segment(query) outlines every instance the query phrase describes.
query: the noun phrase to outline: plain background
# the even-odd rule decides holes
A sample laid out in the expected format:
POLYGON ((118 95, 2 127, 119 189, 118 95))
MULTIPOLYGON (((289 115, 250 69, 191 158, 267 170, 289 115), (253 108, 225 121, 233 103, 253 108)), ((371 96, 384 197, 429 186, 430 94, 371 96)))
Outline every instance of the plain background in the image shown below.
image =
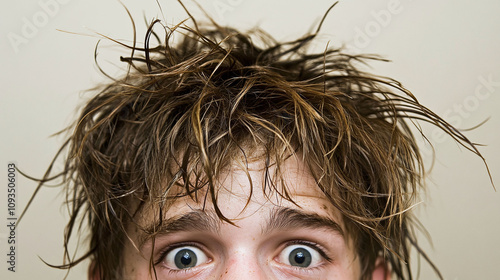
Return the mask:
MULTIPOLYGON (((486 158, 495 181, 500 189, 500 97, 500 1, 447 1, 384 0, 378 1, 344 0, 333 9, 324 24, 317 46, 318 50, 324 49, 327 43, 337 47, 343 45, 356 52, 380 54, 393 62, 372 64, 372 72, 397 78, 418 97, 420 101, 462 129, 471 128, 489 118, 485 124, 465 134, 474 141, 486 145, 480 149, 486 158)), ((132 40, 131 23, 123 7, 116 0, 23 0, 6 2, 1 10, 0 141, 0 183, 0 224, 6 224, 7 163, 14 160, 20 169, 34 176, 41 177, 64 137, 48 137, 70 124, 76 113, 75 108, 87 96, 84 91, 105 80, 98 72, 93 61, 94 48, 99 37, 96 32, 125 40, 132 40), (77 35, 61 32, 56 29, 89 35, 77 35)), ((500 193, 494 191, 482 161, 441 134, 438 130, 424 126, 436 150, 436 158, 432 172, 427 179, 428 190, 416 208, 420 218, 432 237, 434 248, 422 238, 421 243, 438 266, 447 280, 483 279, 500 279, 500 193)), ((66 218, 60 187, 42 189, 17 231, 17 273, 9 273, 5 262, 7 251, 7 226, 0 226, 1 246, 0 279, 62 279, 66 272, 48 268, 40 258, 54 265, 62 262, 62 236, 66 218)), ((243 29, 259 26, 280 40, 291 40, 313 29, 333 1, 198 0, 219 23, 243 29)), ((154 0, 126 0, 125 4, 132 12, 139 30, 139 42, 145 29, 144 14, 148 21, 155 17, 164 18, 170 25, 188 17, 175 0, 161 0, 163 16, 154 0)), ((103 42, 99 60, 112 74, 120 66, 119 57, 128 53, 103 42)), ((37 184, 24 178, 18 178, 18 214, 27 202, 37 184)), ((68 279, 86 279, 86 263, 71 271, 68 279)), ((428 265, 422 263, 420 279, 437 279, 428 265)), ((202 15, 190 0, 185 3, 195 15, 202 15)), ((427 162, 433 162, 430 148, 426 145, 424 152, 427 162)))

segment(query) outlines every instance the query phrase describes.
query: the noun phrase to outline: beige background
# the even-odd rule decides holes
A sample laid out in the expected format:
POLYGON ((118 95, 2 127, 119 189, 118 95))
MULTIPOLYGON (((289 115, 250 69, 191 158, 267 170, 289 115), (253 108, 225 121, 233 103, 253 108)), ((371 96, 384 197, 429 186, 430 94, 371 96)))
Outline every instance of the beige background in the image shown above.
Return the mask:
MULTIPOLYGON (((500 0, 483 1, 447 0, 438 1, 344 0, 331 12, 322 29, 322 42, 316 46, 321 50, 330 39, 330 45, 339 46, 343 43, 350 49, 361 52, 382 54, 393 62, 372 64, 374 72, 396 78, 413 91, 422 102, 461 128, 470 128, 489 118, 488 123, 466 134, 473 140, 487 145, 480 149, 487 158, 494 179, 500 189, 500 96, 500 0)), ((56 28, 91 35, 99 32, 115 38, 131 40, 132 36, 130 20, 117 0, 25 0, 5 2, 0 12, 1 97, 0 102, 0 164, 5 167, 0 173, 0 224, 6 223, 6 163, 14 160, 22 170, 36 176, 41 176, 64 138, 48 136, 69 124, 75 113, 74 109, 83 91, 104 80, 98 73, 93 61, 93 51, 98 37, 74 35, 58 32, 56 28)), ((433 238, 434 249, 429 249, 430 256, 441 269, 446 280, 485 279, 500 279, 500 194, 492 189, 483 162, 430 127, 427 131, 437 150, 434 168, 428 179, 429 191, 417 208, 421 219, 433 238)), ((6 255, 6 226, 0 226, 1 248, 0 279, 62 279, 66 272, 50 269, 38 257, 56 265, 62 260, 62 238, 65 215, 60 188, 43 188, 18 230, 17 273, 7 273, 6 255)), ((244 29, 259 25, 280 40, 293 39, 311 29, 333 1, 198 0, 221 23, 244 29)), ((140 31, 144 32, 143 13, 149 19, 161 15, 154 0, 126 0, 126 4, 133 13, 140 31)), ((175 0, 161 0, 166 22, 174 23, 187 17, 175 0)), ((18 179, 18 212, 23 208, 34 189, 35 183, 23 178, 18 179)), ((103 47, 100 59, 110 72, 116 71, 112 64, 120 64, 116 48, 103 47)), ((68 279, 85 279, 85 264, 74 269, 68 279)), ((425 263, 421 269, 421 279, 437 279, 425 263)), ((194 14, 201 14, 186 0, 194 14)), ((425 248, 431 247, 422 239, 425 248)))

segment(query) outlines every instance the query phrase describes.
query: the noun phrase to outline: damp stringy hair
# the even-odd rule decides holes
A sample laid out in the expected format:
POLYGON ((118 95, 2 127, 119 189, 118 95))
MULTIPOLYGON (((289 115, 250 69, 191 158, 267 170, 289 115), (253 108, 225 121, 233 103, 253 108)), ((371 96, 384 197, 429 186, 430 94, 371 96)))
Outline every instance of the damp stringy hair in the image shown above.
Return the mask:
POLYGON ((440 128, 460 144, 483 158, 475 146, 459 131, 423 105, 397 81, 363 72, 357 66, 377 57, 345 54, 342 49, 328 48, 322 53, 308 53, 307 48, 318 32, 293 41, 280 44, 261 31, 245 33, 213 23, 202 26, 195 23, 190 27, 184 22, 172 27, 165 26, 158 20, 153 21, 147 32, 144 45, 122 45, 131 50, 131 56, 121 58, 130 68, 125 77, 114 79, 87 102, 57 158, 67 152, 64 170, 50 179, 51 167, 40 185, 61 176, 66 186, 71 218, 65 232, 65 263, 59 268, 70 268, 87 258, 94 260, 93 272, 103 279, 121 279, 121 253, 127 238, 127 229, 139 212, 147 207, 155 212, 159 229, 164 214, 173 200, 186 195, 212 204, 221 220, 231 223, 220 211, 217 199, 217 178, 236 158, 247 157, 256 149, 262 150, 267 167, 273 166, 276 172, 267 176, 264 193, 291 200, 280 173, 280 166, 291 155, 300 155, 321 190, 342 215, 348 235, 352 239, 361 264, 363 279, 369 279, 377 258, 383 256, 398 279, 413 279, 410 264, 410 250, 415 249, 439 272, 421 250, 416 239, 417 221, 410 211, 422 186, 423 172, 422 159, 409 123, 428 122, 440 128), (89 248, 81 257, 75 258, 68 248, 69 240, 85 232, 82 227, 87 222, 89 229, 89 248), (165 36, 153 32, 153 26, 163 26, 165 36), (156 39, 159 43, 151 48, 149 39, 156 39), (174 191, 179 184, 184 192, 174 191), (200 191, 207 196, 197 196, 200 191))

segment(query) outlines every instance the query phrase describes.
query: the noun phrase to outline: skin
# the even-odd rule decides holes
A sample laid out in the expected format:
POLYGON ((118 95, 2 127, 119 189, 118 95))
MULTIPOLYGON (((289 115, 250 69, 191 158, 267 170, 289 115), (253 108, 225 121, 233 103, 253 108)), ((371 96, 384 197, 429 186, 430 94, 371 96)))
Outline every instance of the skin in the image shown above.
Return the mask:
MULTIPOLYGON (((291 157, 282 165, 288 190, 296 204, 273 195, 265 195, 261 188, 264 176, 262 160, 256 160, 247 164, 252 185, 243 169, 234 164, 220 179, 221 185, 218 194, 218 204, 223 214, 235 224, 220 221, 216 216, 212 206, 207 205, 203 211, 203 199, 198 203, 187 197, 176 200, 164 216, 166 225, 157 236, 154 243, 136 226, 129 229, 131 240, 125 245, 123 259, 123 273, 125 279, 135 280, 142 279, 155 279, 155 271, 157 279, 241 279, 360 279, 360 265, 351 241, 346 235, 341 216, 317 187, 313 178, 298 157, 291 157), (184 249, 197 257, 196 264, 191 257, 190 268, 179 268, 175 262, 175 258, 179 261, 186 251, 180 252, 184 249), (301 262, 300 253, 311 256, 310 261, 301 262), (150 259, 152 255, 155 270, 150 270, 150 259), (249 202, 248 199, 251 188, 253 192, 249 202)), ((372 276, 373 280, 389 279, 386 266, 379 259, 372 276)), ((153 222, 151 214, 144 210, 138 217, 142 227, 150 227, 153 222)))

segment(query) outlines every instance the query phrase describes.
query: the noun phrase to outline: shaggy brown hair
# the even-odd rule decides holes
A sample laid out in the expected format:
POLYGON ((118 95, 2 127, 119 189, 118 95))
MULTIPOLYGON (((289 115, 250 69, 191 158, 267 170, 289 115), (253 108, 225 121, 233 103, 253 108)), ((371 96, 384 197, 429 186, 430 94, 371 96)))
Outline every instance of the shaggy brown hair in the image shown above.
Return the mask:
POLYGON ((65 232, 66 264, 60 267, 69 268, 89 257, 95 262, 95 272, 103 279, 120 279, 122 249, 127 241, 127 229, 140 210, 148 207, 155 209, 158 225, 172 201, 179 196, 188 195, 196 199, 209 199, 220 219, 230 222, 220 211, 217 199, 217 177, 234 159, 251 155, 251 147, 262 149, 267 167, 273 166, 277 172, 269 175, 263 190, 267 195, 276 194, 291 200, 280 172, 280 166, 289 155, 300 154, 321 190, 342 215, 348 234, 353 241, 361 264, 363 279, 369 279, 378 256, 383 256, 389 264, 393 274, 402 279, 411 279, 410 250, 412 246, 427 259, 417 244, 415 233, 418 223, 409 210, 414 205, 422 183, 423 169, 421 156, 408 122, 428 122, 442 129, 460 144, 481 156, 474 144, 440 117, 419 103, 415 97, 395 80, 369 74, 358 69, 358 65, 376 57, 346 54, 340 49, 327 48, 323 53, 308 53, 306 49, 317 33, 290 42, 280 43, 259 31, 246 34, 213 23, 202 28, 195 23, 192 28, 183 23, 173 27, 163 26, 166 33, 163 41, 152 29, 161 22, 157 19, 148 28, 144 46, 125 46, 132 50, 131 56, 120 58, 131 67, 127 75, 106 85, 84 107, 65 146, 69 150, 62 174, 67 187, 71 218, 65 232), (69 239, 80 234, 78 228, 86 221, 90 227, 90 249, 79 259, 72 258, 67 246, 69 239), (150 37, 158 39, 159 44, 153 48, 149 46, 150 37), (182 185, 184 193, 173 192, 175 185, 182 185), (199 198, 199 190, 210 195, 199 198), (180 36, 174 43, 173 34, 180 36))

